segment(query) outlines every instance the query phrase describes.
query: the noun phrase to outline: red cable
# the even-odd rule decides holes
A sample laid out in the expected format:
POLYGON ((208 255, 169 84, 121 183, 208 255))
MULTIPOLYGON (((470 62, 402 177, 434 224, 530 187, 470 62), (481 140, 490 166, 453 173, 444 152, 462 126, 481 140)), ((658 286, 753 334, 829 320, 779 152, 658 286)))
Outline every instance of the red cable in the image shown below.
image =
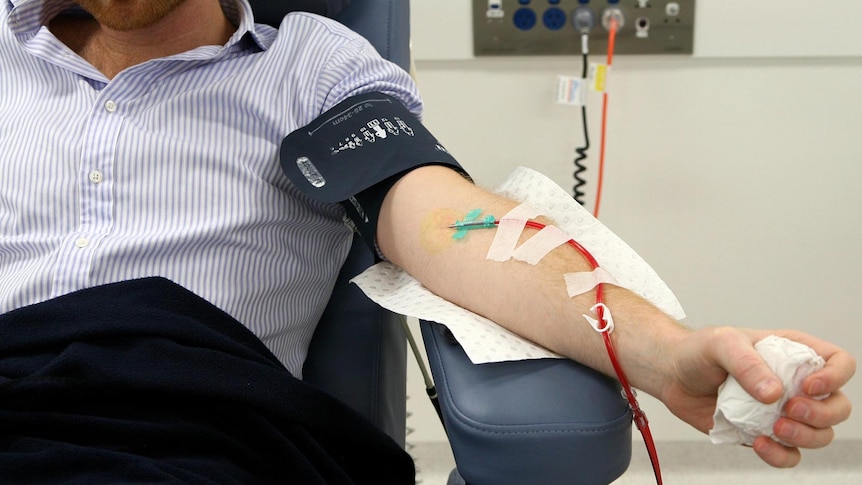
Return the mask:
MULTIPOLYGON (((609 331, 600 331, 613 368, 621 385, 633 415, 633 420, 643 437, 650 459, 658 485, 662 485, 662 479, 656 446, 650 430, 646 415, 640 407, 635 394, 618 359, 609 331)), ((580 253, 587 261, 593 270, 599 267, 598 262, 591 253, 574 239, 569 239, 568 244, 580 253)), ((596 287, 596 304, 604 304, 604 285, 600 282, 596 287)), ((595 309, 600 323, 599 330, 603 330, 606 326, 604 315, 604 307, 600 305, 595 309)), ((527 221, 525 226, 540 230, 546 225, 533 221, 527 221)), ((494 222, 499 225, 499 220, 494 222)))
MULTIPOLYGON (((633 414, 633 420, 643 437, 650 458, 657 484, 662 485, 662 480, 658 456, 654 440, 651 433, 646 415, 640 407, 635 394, 623 370, 615 351, 609 331, 603 331, 607 325, 604 314, 604 285, 600 282, 596 287, 596 303, 601 305, 597 306, 596 311, 600 323, 598 328, 602 336, 611 364, 624 392, 626 399, 633 414)), ((602 193, 605 163, 606 132, 608 104, 607 84, 603 96, 603 104, 601 125, 600 158, 596 197, 593 215, 598 219, 602 193)), ((610 18, 607 60, 608 69, 612 66, 618 24, 615 18, 610 18)), ((598 268, 599 264, 589 251, 573 239, 569 239, 568 244, 580 253, 587 261, 593 270, 598 268)), ((533 221, 527 221, 525 226, 540 230, 546 225, 533 221)), ((495 219, 494 224, 498 225, 500 221, 495 219)))
MULTIPOLYGON (((609 95, 607 89, 607 77, 606 79, 605 90, 603 94, 603 99, 600 140, 600 157, 598 175, 597 190, 593 214, 598 219, 602 194, 605 164, 606 131, 609 95)), ((615 47, 615 41, 618 25, 615 17, 610 17, 607 59, 608 72, 607 75, 610 76, 610 67, 612 66, 615 47)))

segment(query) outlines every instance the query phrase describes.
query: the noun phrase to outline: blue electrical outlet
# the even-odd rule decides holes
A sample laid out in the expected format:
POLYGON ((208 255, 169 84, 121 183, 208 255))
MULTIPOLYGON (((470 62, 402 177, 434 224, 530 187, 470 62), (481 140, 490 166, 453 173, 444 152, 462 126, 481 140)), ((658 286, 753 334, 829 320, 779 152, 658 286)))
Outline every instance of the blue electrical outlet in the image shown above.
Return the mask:
POLYGON ((543 22, 546 27, 551 30, 559 30, 565 26, 566 26, 568 18, 566 12, 559 8, 554 7, 546 10, 543 16, 543 22))
POLYGON ((537 24, 537 17, 535 12, 529 8, 520 8, 514 13, 513 18, 514 25, 519 29, 525 31, 532 29, 537 24))

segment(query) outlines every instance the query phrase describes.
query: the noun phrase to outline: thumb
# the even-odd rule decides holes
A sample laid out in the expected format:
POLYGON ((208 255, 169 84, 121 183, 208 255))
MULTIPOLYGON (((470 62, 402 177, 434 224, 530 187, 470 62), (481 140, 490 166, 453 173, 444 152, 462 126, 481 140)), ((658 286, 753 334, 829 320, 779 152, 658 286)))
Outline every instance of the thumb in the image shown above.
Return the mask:
POLYGON ((767 367, 766 369, 770 375, 755 383, 752 387, 743 384, 743 388, 751 395, 764 404, 770 404, 775 402, 782 397, 784 390, 781 382, 767 367))
POLYGON ((750 338, 745 338, 740 335, 741 338, 728 341, 721 358, 723 366, 731 376, 735 378, 746 392, 764 404, 770 404, 780 399, 784 391, 781 381, 764 361, 754 348, 750 338))

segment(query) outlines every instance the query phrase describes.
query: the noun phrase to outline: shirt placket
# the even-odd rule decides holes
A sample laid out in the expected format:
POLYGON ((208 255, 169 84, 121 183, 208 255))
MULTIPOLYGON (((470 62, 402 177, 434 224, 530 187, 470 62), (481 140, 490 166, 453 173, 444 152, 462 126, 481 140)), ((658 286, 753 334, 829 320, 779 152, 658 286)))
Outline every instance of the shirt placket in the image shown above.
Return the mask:
POLYGON ((114 203, 113 188, 118 139, 123 122, 123 101, 106 88, 96 99, 90 120, 82 134, 82 152, 77 177, 77 185, 79 216, 76 230, 67 235, 60 248, 57 267, 54 277, 52 293, 56 296, 89 286, 89 278, 94 256, 101 242, 110 232, 113 225, 114 203))

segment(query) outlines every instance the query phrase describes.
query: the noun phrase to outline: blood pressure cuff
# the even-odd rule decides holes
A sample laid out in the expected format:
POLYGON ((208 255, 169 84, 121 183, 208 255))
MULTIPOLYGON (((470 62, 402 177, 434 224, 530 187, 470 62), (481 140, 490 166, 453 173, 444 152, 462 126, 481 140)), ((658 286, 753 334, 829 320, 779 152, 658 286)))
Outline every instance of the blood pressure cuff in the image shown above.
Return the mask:
POLYGON ((295 131, 282 140, 280 152, 280 160, 283 171, 298 189, 313 200, 342 204, 367 245, 377 254, 375 238, 378 219, 383 200, 391 187, 410 170, 426 165, 444 165, 464 173, 460 165, 422 124, 399 100, 381 93, 368 93, 346 99, 301 129, 295 131))

